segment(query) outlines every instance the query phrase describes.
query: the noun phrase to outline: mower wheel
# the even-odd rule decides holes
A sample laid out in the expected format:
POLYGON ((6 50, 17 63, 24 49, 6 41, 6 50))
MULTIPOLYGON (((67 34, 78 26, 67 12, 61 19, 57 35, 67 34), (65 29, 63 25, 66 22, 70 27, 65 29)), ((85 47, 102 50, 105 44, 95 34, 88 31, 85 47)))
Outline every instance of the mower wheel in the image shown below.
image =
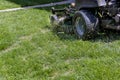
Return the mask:
POLYGON ((74 32, 78 38, 84 40, 89 39, 95 37, 93 36, 97 34, 97 30, 98 26, 97 28, 98 24, 98 18, 97 18, 91 13, 86 10, 79 10, 81 11, 77 11, 75 14, 73 21, 74 25, 73 30, 74 28, 74 32))

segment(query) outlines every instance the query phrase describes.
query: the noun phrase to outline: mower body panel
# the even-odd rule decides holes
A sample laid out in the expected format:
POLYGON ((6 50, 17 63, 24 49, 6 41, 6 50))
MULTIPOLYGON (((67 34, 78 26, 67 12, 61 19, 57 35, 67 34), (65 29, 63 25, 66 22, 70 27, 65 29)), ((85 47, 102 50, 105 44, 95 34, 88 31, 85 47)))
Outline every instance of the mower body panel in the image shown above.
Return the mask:
POLYGON ((93 8, 103 6, 107 5, 106 4, 105 0, 75 0, 76 5, 76 9, 85 8, 93 8))

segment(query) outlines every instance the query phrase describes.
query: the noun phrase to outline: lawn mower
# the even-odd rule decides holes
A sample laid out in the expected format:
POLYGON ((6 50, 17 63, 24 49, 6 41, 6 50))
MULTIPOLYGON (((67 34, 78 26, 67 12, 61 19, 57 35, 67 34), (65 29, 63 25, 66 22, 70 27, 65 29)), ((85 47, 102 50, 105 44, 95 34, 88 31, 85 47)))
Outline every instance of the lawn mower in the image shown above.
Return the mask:
POLYGON ((79 39, 83 39, 83 40, 87 39, 92 38, 101 31, 105 29, 110 29, 119 31, 120 29, 120 1, 118 0, 75 0, 75 4, 74 8, 73 6, 66 7, 62 9, 55 9, 53 6, 51 10, 52 11, 52 15, 50 17, 50 21, 53 26, 57 28, 55 29, 58 31, 63 31, 65 33, 75 33, 75 34, 79 39))

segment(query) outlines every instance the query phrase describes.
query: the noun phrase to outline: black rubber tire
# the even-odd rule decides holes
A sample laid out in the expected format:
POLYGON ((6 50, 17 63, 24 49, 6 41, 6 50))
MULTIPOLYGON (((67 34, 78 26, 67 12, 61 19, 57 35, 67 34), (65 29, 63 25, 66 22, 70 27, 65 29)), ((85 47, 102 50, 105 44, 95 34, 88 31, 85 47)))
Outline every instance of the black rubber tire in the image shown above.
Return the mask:
POLYGON ((84 40, 88 39, 93 38, 96 33, 97 35, 97 31, 98 27, 97 28, 98 24, 98 19, 91 13, 86 10, 81 10, 76 12, 74 17, 73 20, 74 26, 73 27, 75 35, 76 33, 77 38, 84 40))

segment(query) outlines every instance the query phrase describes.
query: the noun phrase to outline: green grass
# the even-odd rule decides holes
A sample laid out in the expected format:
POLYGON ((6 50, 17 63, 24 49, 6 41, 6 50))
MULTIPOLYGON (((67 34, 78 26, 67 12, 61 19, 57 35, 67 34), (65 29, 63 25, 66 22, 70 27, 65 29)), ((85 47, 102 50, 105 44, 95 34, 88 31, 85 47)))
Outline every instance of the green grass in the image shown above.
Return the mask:
POLYGON ((79 40, 74 37, 74 35, 69 35, 61 33, 58 34, 53 31, 53 27, 51 26, 49 22, 49 18, 50 12, 45 10, 35 9, 31 9, 27 10, 23 10, 14 12, 0 13, 0 66, 0 80, 120 80, 120 43, 119 36, 117 37, 111 36, 110 43, 106 37, 98 38, 94 40, 85 41, 79 40))
POLYGON ((14 8, 22 6, 22 7, 25 6, 26 6, 36 5, 49 3, 61 1, 63 0, 0 0, 0 9, 14 8))

